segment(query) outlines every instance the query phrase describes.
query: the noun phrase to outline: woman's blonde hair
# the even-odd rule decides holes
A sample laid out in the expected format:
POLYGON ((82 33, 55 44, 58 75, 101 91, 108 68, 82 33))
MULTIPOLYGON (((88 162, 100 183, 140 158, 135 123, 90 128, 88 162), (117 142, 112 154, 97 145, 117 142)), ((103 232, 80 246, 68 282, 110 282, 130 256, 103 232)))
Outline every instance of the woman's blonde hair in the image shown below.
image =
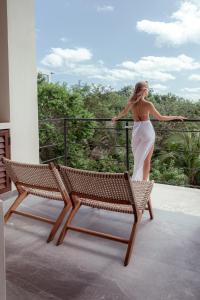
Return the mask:
POLYGON ((144 92, 143 89, 144 87, 148 87, 148 82, 146 81, 140 81, 138 82, 137 82, 134 89, 132 94, 130 98, 130 101, 134 104, 138 103, 142 98, 144 92))

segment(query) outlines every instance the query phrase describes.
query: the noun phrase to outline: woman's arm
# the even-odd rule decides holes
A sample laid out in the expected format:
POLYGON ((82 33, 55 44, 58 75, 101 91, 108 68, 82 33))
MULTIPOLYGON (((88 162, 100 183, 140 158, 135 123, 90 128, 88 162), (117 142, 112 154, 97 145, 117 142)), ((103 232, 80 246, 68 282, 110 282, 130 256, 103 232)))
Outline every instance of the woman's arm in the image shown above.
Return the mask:
POLYGON ((112 118, 112 122, 115 122, 120 119, 127 114, 130 110, 132 106, 132 102, 128 101, 127 105, 126 105, 122 111, 120 111, 120 113, 116 116, 112 118))
POLYGON ((149 103, 150 106, 149 113, 154 116, 157 120, 162 121, 180 120, 183 121, 184 119, 188 119, 186 117, 182 116, 168 116, 162 115, 156 110, 155 106, 151 103, 149 103))

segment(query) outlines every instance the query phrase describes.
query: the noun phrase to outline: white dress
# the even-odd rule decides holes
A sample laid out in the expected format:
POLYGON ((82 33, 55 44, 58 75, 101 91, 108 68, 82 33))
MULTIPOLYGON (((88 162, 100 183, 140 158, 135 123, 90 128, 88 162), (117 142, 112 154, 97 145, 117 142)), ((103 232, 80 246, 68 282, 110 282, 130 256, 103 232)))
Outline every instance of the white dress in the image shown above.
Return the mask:
POLYGON ((132 134, 132 140, 131 142, 132 150, 134 158, 134 168, 132 178, 133 181, 139 181, 143 180, 143 170, 144 162, 151 149, 154 144, 155 140, 155 132, 152 124, 150 120, 146 120, 148 121, 140 121, 134 122, 134 124, 132 134))

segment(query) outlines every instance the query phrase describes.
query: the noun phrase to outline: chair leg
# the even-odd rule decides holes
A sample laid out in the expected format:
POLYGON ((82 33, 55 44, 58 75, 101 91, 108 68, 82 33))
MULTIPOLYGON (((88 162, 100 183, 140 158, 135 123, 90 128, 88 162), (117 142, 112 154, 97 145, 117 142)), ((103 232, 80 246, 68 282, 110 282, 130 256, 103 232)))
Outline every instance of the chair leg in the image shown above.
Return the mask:
POLYGON ((74 209, 73 207, 66 222, 63 228, 59 237, 56 245, 58 246, 59 245, 63 242, 64 239, 68 229, 68 227, 72 221, 75 216, 75 215, 80 207, 81 206, 81 202, 78 202, 78 203, 75 207, 74 209))
POLYGON ((47 240, 47 244, 48 243, 53 240, 54 237, 63 220, 71 206, 71 204, 69 203, 66 205, 65 205, 57 219, 51 231, 47 240))
POLYGON ((128 244, 128 246, 124 262, 124 266, 127 266, 129 263, 133 248, 134 242, 136 237, 137 229, 141 219, 142 215, 142 213, 140 213, 137 221, 134 221, 134 222, 130 236, 128 244))
POLYGON ((27 196, 28 194, 25 190, 23 193, 19 194, 19 195, 11 206, 7 212, 4 217, 4 222, 6 223, 10 217, 14 210, 16 210, 16 209, 27 196))
POLYGON ((150 216, 150 218, 152 221, 154 217, 151 203, 151 199, 150 198, 147 204, 150 216))

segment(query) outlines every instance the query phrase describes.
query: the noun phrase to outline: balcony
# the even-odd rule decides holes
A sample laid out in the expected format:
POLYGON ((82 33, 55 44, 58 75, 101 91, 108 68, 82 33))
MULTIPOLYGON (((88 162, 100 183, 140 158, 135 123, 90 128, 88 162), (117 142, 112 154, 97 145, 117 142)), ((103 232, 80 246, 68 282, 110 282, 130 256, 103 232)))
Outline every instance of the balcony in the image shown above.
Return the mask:
MULTIPOLYGON (((152 195, 152 202, 154 210, 154 220, 150 221, 146 212, 143 217, 136 240, 133 256, 128 267, 123 267, 123 259, 125 252, 125 246, 114 242, 73 232, 65 239, 64 244, 57 247, 56 243, 60 230, 51 244, 45 242, 50 225, 38 222, 13 215, 5 227, 6 245, 7 289, 7 300, 13 300, 18 299, 22 300, 33 299, 41 300, 58 299, 88 300, 101 299, 139 300, 148 299, 158 300, 163 299, 181 299, 186 300, 199 299, 200 291, 200 259, 199 254, 200 246, 198 238, 200 215, 200 189, 194 188, 156 183, 152 195)), ((75 225, 81 225, 88 228, 126 237, 129 233, 132 217, 117 213, 112 213, 89 208, 82 208, 74 221, 75 225)), ((53 121, 54 126, 47 126, 46 136, 48 136, 48 130, 61 133, 61 137, 59 147, 64 147, 64 156, 54 157, 46 157, 47 161, 55 160, 70 163, 70 145, 69 141, 74 142, 70 133, 70 127, 66 119, 53 121)), ((23 205, 23 209, 33 213, 42 213, 44 217, 54 218, 59 214, 60 203, 50 201, 47 208, 46 200, 31 196, 23 205)), ((120 141, 115 139, 118 150, 124 144, 123 153, 124 160, 118 165, 125 170, 131 168, 130 137, 130 121, 126 121, 117 129, 118 137, 125 137, 120 141)), ((4 209, 10 206, 15 197, 4 194, 4 209)), ((116 131, 113 127, 105 130, 104 123, 99 126, 95 126, 95 131, 103 130, 103 134, 109 131, 116 131)), ((58 147, 57 145, 41 145, 41 150, 58 147)), ((184 124, 176 123, 173 131, 184 130, 179 128, 184 124)), ((156 129, 167 130, 162 128, 155 124, 156 129)), ((55 152, 48 152, 51 156, 55 152)), ((78 139, 80 143, 85 141, 78 139)), ((100 122, 107 122, 107 119, 100 122)))
MULTIPOLYGON (((148 216, 144 215, 136 240, 133 256, 128 268, 123 267, 123 257, 125 253, 124 245, 77 233, 69 233, 63 244, 58 247, 55 245, 59 232, 53 242, 46 244, 47 233, 50 225, 17 216, 12 216, 5 228, 6 244, 7 290, 7 300, 19 300, 35 299, 39 300, 60 299, 92 299, 133 299, 137 300, 150 299, 158 300, 163 299, 199 299, 200 291, 200 260, 199 253, 200 247, 198 238, 200 215, 200 190, 182 187, 178 187, 160 184, 156 184, 153 191, 152 197, 155 219, 149 222, 148 216)), ((125 237, 129 231, 131 222, 131 216, 126 216, 122 214, 106 212, 83 207, 74 223, 114 234, 120 234, 125 237)), ((39 212, 48 217, 55 217, 59 211, 59 203, 50 202, 47 208, 46 200, 31 198, 24 202, 23 209, 35 212, 39 212)), ((4 195, 4 210, 13 202, 13 197, 6 200, 4 195)))
MULTIPOLYGON (((168 299, 199 300, 200 296, 199 220, 200 212, 199 168, 192 165, 183 165, 179 169, 180 177, 174 179, 172 172, 158 181, 154 164, 152 176, 156 181, 152 196, 155 219, 151 222, 145 214, 139 229, 131 262, 127 268, 123 267, 122 259, 125 252, 125 246, 76 233, 70 233, 64 244, 58 247, 55 245, 59 232, 53 242, 47 245, 45 241, 49 230, 49 225, 13 215, 5 227, 7 283, 7 300, 30 300, 82 299, 93 300, 97 299, 144 300, 163 300, 168 299)), ((0 117, 0 129, 11 129, 11 159, 22 162, 39 163, 38 148, 39 144, 38 133, 38 111, 36 77, 34 0, 26 1, 12 1, 2 0, 0 6, 1 16, 0 20, 2 31, 0 40, 1 48, 1 79, 0 100, 1 104, 0 117)), ((57 120, 41 121, 40 128, 40 162, 47 163, 51 161, 86 168, 85 160, 80 160, 80 149, 82 149, 83 158, 88 157, 87 163, 91 169, 119 171, 131 171, 133 163, 130 146, 131 120, 126 120, 120 123, 114 129, 107 120, 92 120, 87 123, 83 120, 70 120, 65 118, 57 120), (81 128, 85 128, 99 137, 98 144, 81 133, 81 128), (108 141, 112 141, 111 153, 106 157, 109 148, 108 141), (77 127, 80 134, 73 138, 77 127)), ((81 210, 74 223, 114 234, 120 234, 126 237, 131 223, 132 217, 86 208, 81 210)), ((157 131, 167 138, 170 132, 190 132, 192 137, 199 135, 199 120, 188 120, 187 123, 172 122, 165 128, 163 124, 155 123, 157 131)), ((46 201, 31 196, 23 205, 24 210, 38 211, 47 217, 55 217, 59 211, 59 203, 50 202, 46 207, 46 201)), ((15 191, 0 196, 4 201, 5 212, 15 198, 15 191)), ((158 139, 154 155, 153 161, 165 146, 158 139)), ((199 149, 189 152, 199 156, 199 149)), ((165 156, 168 151, 175 150, 172 145, 171 149, 165 149, 165 156)), ((186 152, 179 151, 180 157, 186 152)), ((4 297, 0 293, 0 300, 4 297)), ((2 231, 0 237, 3 241, 2 231)))
MULTIPOLYGON (((91 119, 71 118, 59 118, 57 119, 50 119, 40 120, 39 133, 40 131, 40 163, 48 163, 52 161, 77 168, 87 169, 106 172, 122 172, 127 171, 132 175, 133 163, 133 158, 131 146, 133 120, 129 119, 119 120, 115 127, 109 118, 95 118, 91 119)), ((151 178, 160 183, 198 188, 200 187, 200 164, 199 160, 200 150, 200 119, 189 119, 184 122, 179 121, 163 122, 152 120, 153 125, 156 133, 156 139, 153 157, 152 158, 152 169, 151 178)))

